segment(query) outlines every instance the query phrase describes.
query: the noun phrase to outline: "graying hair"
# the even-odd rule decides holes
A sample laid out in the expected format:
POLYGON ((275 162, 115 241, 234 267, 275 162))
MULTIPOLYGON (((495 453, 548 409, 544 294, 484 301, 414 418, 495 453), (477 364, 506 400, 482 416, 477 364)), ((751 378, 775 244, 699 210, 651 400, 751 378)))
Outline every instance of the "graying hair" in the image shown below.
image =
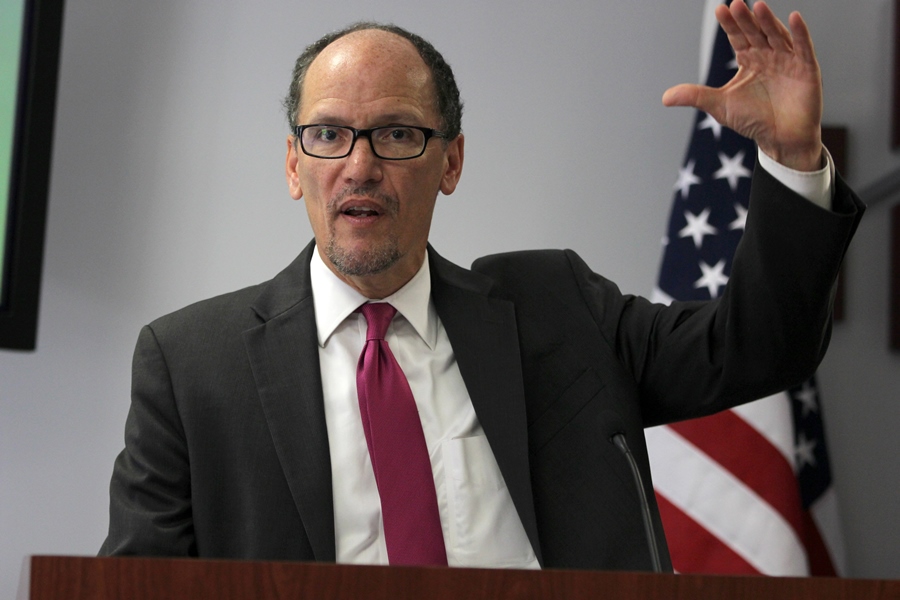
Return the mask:
POLYGON ((423 38, 396 25, 365 21, 353 24, 341 30, 329 33, 307 47, 295 62, 289 91, 283 102, 290 128, 297 124, 297 118, 300 111, 300 98, 306 74, 311 63, 328 45, 340 38, 353 32, 373 29, 393 33, 411 42, 430 70, 435 87, 436 108, 441 117, 441 130, 446 133, 449 139, 453 139, 461 133, 461 121, 463 106, 452 70, 434 46, 423 38))

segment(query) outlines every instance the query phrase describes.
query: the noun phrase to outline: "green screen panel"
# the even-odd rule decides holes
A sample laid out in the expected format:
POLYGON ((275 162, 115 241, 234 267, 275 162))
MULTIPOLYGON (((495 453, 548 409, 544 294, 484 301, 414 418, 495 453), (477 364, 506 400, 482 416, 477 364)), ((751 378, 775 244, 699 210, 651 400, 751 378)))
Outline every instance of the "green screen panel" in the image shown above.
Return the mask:
MULTIPOLYGON (((15 133, 23 32, 24 0, 0 0, 0 275, 6 271, 8 245, 7 240, 11 198, 11 179, 13 164, 13 145, 15 133)), ((0 276, 0 300, 4 297, 4 277, 0 276)))

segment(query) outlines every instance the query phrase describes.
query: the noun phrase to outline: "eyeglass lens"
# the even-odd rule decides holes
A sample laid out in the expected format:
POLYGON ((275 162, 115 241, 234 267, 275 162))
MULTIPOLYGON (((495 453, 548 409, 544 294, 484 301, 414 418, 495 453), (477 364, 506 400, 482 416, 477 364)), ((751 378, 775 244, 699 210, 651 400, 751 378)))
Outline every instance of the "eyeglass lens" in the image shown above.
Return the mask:
MULTIPOLYGON (((412 158, 423 153, 427 139, 424 132, 415 128, 399 126, 388 126, 360 132, 360 137, 368 137, 374 152, 379 157, 391 159, 412 158)), ((304 151, 314 156, 329 158, 336 158, 346 156, 351 152, 354 138, 353 129, 345 127, 325 125, 305 126, 301 134, 301 141, 304 151)))

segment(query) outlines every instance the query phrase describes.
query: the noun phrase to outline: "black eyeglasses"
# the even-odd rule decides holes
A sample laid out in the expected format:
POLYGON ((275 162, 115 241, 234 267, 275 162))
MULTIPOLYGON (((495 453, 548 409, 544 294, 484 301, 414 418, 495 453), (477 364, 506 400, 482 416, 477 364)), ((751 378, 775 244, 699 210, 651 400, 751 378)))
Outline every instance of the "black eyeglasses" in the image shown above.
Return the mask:
POLYGON ((350 155, 359 137, 366 137, 375 156, 388 160, 405 160, 419 157, 424 153, 429 139, 433 137, 446 139, 447 135, 441 131, 423 127, 399 125, 362 129, 324 124, 295 125, 294 133, 299 139, 303 153, 313 157, 327 159, 338 159, 350 155))

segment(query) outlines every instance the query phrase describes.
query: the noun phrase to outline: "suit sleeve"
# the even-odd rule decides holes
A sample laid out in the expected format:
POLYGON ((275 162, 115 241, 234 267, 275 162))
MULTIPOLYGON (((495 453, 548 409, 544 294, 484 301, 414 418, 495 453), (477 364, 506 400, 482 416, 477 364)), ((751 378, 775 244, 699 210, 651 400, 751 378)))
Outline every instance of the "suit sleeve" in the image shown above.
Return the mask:
POLYGON ((582 293, 607 339, 638 385, 644 424, 649 425, 702 416, 783 390, 809 377, 821 361, 830 339, 834 292, 840 265, 865 207, 840 178, 836 180, 832 212, 824 209, 793 193, 762 168, 755 169, 747 226, 734 259, 730 280, 722 298, 713 302, 676 302, 667 307, 652 304, 641 298, 620 294, 616 287, 592 272, 572 252, 569 259, 581 282, 582 293))
POLYGON ((133 359, 132 400, 125 428, 125 447, 115 462, 110 489, 110 519, 108 536, 101 548, 100 555, 193 556, 197 554, 192 517, 190 471, 187 445, 164 355, 150 326, 146 326, 140 333, 133 359))

